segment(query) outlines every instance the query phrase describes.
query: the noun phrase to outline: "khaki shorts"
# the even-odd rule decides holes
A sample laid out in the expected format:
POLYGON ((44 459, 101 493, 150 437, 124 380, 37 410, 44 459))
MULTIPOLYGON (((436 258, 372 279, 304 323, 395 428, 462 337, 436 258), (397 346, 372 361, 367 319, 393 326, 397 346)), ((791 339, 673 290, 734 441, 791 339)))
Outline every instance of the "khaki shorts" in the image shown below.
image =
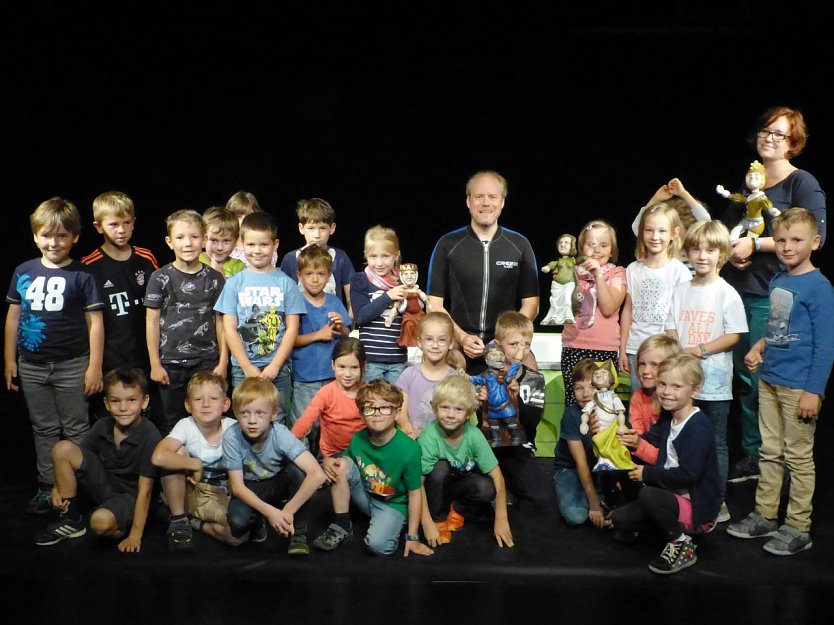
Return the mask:
POLYGON ((226 488, 201 482, 195 485, 187 481, 186 488, 186 507, 188 515, 206 522, 217 523, 227 525, 226 512, 230 498, 226 488))

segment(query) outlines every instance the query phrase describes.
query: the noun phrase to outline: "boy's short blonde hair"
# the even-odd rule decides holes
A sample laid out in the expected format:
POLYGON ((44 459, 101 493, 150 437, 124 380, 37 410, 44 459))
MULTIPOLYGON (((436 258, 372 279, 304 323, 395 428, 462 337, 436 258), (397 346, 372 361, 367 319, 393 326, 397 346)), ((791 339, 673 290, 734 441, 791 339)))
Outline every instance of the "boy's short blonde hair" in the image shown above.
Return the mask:
POLYGON ((225 396, 228 389, 228 383, 224 377, 213 372, 207 370, 205 371, 199 371, 193 374, 189 380, 187 388, 187 397, 189 401, 198 388, 213 384, 217 386, 225 396))
POLYGON ((435 385, 430 403, 432 409, 436 412, 440 404, 445 403, 451 403, 462 406, 470 413, 475 411, 480 405, 477 398, 476 391, 474 386, 467 376, 459 375, 452 375, 441 380, 435 385))
POLYGON ((805 208, 797 207, 791 207, 774 218, 773 223, 773 227, 774 233, 777 228, 783 228, 788 229, 792 226, 797 225, 805 225, 813 235, 818 233, 818 225, 816 219, 812 213, 805 208))
POLYGON ((649 351, 657 351, 663 354, 662 361, 672 356, 682 353, 682 349, 678 341, 672 337, 666 334, 656 334, 649 337, 642 342, 639 347, 636 354, 637 361, 643 353, 649 351))
POLYGON ((335 211, 329 202, 320 198, 300 199, 297 204, 296 213, 300 224, 315 223, 323 223, 331 225, 335 222, 335 211))
POLYGON ((401 390, 386 380, 380 379, 375 379, 362 386, 356 397, 355 402, 361 413, 363 406, 370 403, 372 399, 376 398, 388 402, 399 409, 403 404, 403 394, 401 390))
POLYGON ((534 332, 534 327, 533 322, 524 315, 516 311, 505 311, 497 317, 494 330, 495 338, 499 340, 503 338, 510 332, 516 331, 527 337, 533 338, 534 332))
POLYGON ((238 219, 254 212, 261 212, 262 210, 255 195, 247 191, 238 191, 230 197, 226 204, 226 208, 232 212, 238 219))
POLYGON ((678 211, 673 208, 669 203, 664 202, 660 202, 648 208, 641 214, 638 227, 638 233, 636 241, 635 256, 637 260, 644 260, 647 255, 642 233, 646 222, 649 217, 661 214, 665 216, 669 222, 670 236, 670 240, 667 250, 667 256, 671 259, 676 259, 680 257, 681 243, 680 234, 682 225, 678 211), (678 236, 673 236, 677 229, 678 236))
POLYGON ((699 359, 689 354, 683 353, 669 357, 662 362, 658 368, 658 379, 665 373, 674 370, 681 370, 682 376, 687 383, 694 387, 700 387, 703 380, 703 373, 699 359))
POLYGON ((205 210, 202 216, 207 232, 213 230, 230 235, 237 240, 239 236, 239 220, 231 211, 224 207, 217 206, 213 206, 205 210))
POLYGON ((616 262, 619 252, 615 228, 606 222, 601 220, 594 220, 587 223, 580 232, 576 242, 581 255, 586 240, 591 231, 598 229, 607 229, 609 233, 611 242, 611 250, 609 262, 616 262))
POLYGON ((205 233, 205 224, 200 214, 196 211, 192 209, 181 209, 173 213, 166 218, 166 229, 168 236, 170 236, 175 223, 182 222, 197 226, 204 235, 205 233))
POLYGON ((699 221, 688 230, 683 243, 683 250, 687 253, 693 249, 697 249, 700 245, 705 244, 709 247, 715 248, 719 250, 719 256, 717 268, 719 270, 725 265, 729 258, 731 252, 732 246, 728 229, 721 221, 715 220, 699 221))
POLYGON ((100 194, 94 199, 92 204, 94 221, 99 224, 108 216, 135 218, 134 204, 131 198, 122 192, 113 190, 100 194))
POLYGON ((262 378, 248 377, 234 388, 232 395, 232 401, 233 411, 237 414, 245 406, 255 401, 263 399, 268 402, 269 409, 277 414, 280 403, 280 395, 273 383, 262 378))
POLYGON ((571 379, 574 383, 587 380, 591 380, 595 371, 599 368, 593 358, 586 358, 579 361, 573 368, 571 372, 571 379))
POLYGON ((277 228, 277 223, 275 219, 271 214, 262 211, 251 213, 245 216, 240 224, 240 236, 242 240, 247 232, 261 232, 268 233, 271 239, 278 239, 277 228))
POLYGON ((81 217, 75 205, 71 202, 59 197, 54 197, 41 203, 30 216, 30 224, 33 235, 37 235, 41 232, 51 233, 62 227, 72 235, 77 236, 81 230, 81 217))
POLYGON ((297 263, 298 273, 308 268, 325 268, 329 274, 332 269, 332 259, 326 247, 315 244, 313 244, 302 249, 297 256, 297 263))

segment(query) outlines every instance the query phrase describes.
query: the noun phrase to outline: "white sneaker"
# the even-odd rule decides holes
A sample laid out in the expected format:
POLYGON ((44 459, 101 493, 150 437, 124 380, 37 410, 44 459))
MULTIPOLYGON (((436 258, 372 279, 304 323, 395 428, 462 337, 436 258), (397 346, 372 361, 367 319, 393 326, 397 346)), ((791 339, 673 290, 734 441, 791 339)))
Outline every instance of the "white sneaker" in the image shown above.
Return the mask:
POLYGON ((721 523, 729 521, 731 518, 726 502, 722 502, 720 510, 716 519, 716 523, 721 523))

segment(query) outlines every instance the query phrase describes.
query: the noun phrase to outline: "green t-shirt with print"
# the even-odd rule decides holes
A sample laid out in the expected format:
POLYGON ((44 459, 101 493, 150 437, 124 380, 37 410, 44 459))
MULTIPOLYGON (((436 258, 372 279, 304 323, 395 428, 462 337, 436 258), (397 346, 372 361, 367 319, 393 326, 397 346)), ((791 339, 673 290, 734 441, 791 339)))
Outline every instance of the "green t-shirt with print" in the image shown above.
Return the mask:
POLYGON ((367 430, 359 431, 353 436, 345 454, 354 460, 358 468, 366 490, 373 497, 389 505, 407 517, 408 513, 408 492, 421 489, 420 445, 397 428, 394 436, 385 445, 377 446, 372 443, 367 430))

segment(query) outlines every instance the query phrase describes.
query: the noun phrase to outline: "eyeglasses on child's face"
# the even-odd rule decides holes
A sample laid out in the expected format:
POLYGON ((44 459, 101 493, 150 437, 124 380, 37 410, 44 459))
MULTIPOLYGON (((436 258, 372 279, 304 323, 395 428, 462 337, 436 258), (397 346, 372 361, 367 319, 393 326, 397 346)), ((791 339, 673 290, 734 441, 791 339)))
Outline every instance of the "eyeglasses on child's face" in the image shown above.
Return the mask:
POLYGON ((366 404, 362 406, 361 411, 363 416, 371 416, 375 414, 379 414, 385 416, 389 416, 393 414, 395 410, 395 406, 389 405, 375 406, 372 404, 366 404))

